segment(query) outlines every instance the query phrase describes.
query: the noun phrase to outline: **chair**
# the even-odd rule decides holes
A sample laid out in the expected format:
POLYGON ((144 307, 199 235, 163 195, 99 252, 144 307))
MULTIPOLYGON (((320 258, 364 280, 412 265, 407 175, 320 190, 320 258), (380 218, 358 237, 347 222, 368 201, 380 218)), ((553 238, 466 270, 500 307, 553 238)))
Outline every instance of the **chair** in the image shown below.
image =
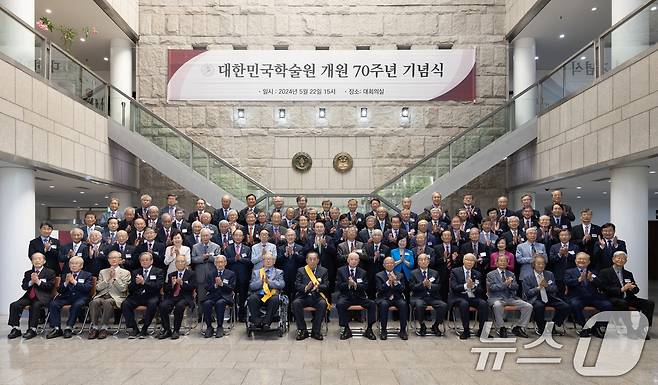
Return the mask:
MULTIPOLYGON (((326 336, 328 333, 327 313, 325 310, 325 314, 322 315, 322 323, 321 332, 323 336, 326 336)), ((309 313, 313 313, 317 311, 316 307, 308 306, 303 308, 303 310, 304 314, 309 313)))
MULTIPOLYGON (((387 336, 397 336, 397 334, 401 331, 401 327, 391 327, 387 325, 386 330, 382 330, 381 322, 377 322, 379 331, 380 333, 385 332, 387 336)), ((395 311, 399 311, 398 307, 393 305, 392 305, 388 307, 388 310, 389 314, 395 311)), ((390 315, 388 319, 391 319, 390 315)), ((406 328, 405 331, 406 333, 406 328)))
MULTIPOLYGON (((347 308, 347 312, 360 312, 361 320, 367 320, 367 309, 360 305, 352 305, 347 308)), ((351 333, 352 331, 353 336, 362 337, 365 332, 367 328, 363 322, 361 322, 359 327, 355 328, 350 326, 351 333)), ((339 327, 338 332, 339 336, 341 331, 339 327)))
MULTIPOLYGON (((232 295, 233 299, 233 304, 227 304, 224 316, 224 324, 223 322, 224 335, 229 335, 233 329, 237 318, 236 294, 235 291, 232 295)), ((205 331, 206 325, 203 319, 202 308, 202 303, 199 303, 196 307, 197 311, 197 315, 195 317, 195 326, 190 329, 194 329, 199 324, 198 320, 201 319, 200 325, 201 323, 200 331, 202 335, 205 331), (202 314, 199 317, 199 312, 202 314)), ((189 330, 186 334, 189 334, 189 330)), ((213 314, 213 319, 215 318, 213 314)))
MULTIPOLYGON (((47 305, 45 305, 44 308, 45 313, 44 324, 41 328, 37 325, 36 331, 38 335, 45 333, 49 316, 49 309, 47 305)), ((61 277, 57 275, 54 279, 54 283, 52 291, 51 289, 51 294, 52 298, 56 297, 58 293, 59 284, 61 283, 61 277)), ((24 309, 29 311, 30 307, 29 305, 24 308, 24 309)))
MULTIPOLYGON (((414 306, 410 306, 410 323, 413 331, 417 334, 418 334, 418 328, 417 321, 415 318, 415 313, 416 307, 414 306)), ((430 311, 428 312, 432 313, 435 311, 433 307, 431 305, 427 305, 425 308, 425 312, 430 311)), ((441 322, 441 330, 444 335, 446 330, 446 329, 445 325, 441 322)))
MULTIPOLYGON (((156 333, 157 326, 157 322, 159 315, 159 300, 156 308, 155 315, 147 331, 150 336, 156 333)), ((123 319, 123 314, 120 319, 116 334, 118 333, 121 328, 123 321, 124 331, 128 336, 129 334, 128 329, 123 319)), ((147 310, 147 306, 139 305, 133 311, 137 312, 138 311, 144 312, 147 310)), ((160 290, 160 298, 162 298, 164 291, 162 287, 160 290)))
MULTIPOLYGON (((458 327, 456 323, 455 310, 457 310, 454 302, 450 307, 448 313, 448 328, 455 331, 455 334, 460 335, 463 331, 458 327)), ((469 316, 470 318, 470 313, 474 313, 473 321, 469 321, 470 334, 474 335, 475 326, 478 318, 478 308, 471 306, 469 306, 469 316)), ((460 314, 460 320, 463 315, 460 314)))

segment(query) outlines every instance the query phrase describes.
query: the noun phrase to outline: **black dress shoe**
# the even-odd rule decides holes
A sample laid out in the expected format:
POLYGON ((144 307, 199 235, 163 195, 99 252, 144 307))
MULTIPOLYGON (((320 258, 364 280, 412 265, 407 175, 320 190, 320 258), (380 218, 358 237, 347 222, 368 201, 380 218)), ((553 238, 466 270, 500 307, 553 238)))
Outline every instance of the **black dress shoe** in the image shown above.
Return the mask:
POLYGON ((501 327, 498 332, 499 337, 502 338, 507 338, 508 335, 506 327, 501 327))
POLYGON ((427 332, 426 324, 422 323, 421 322, 419 330, 417 334, 420 336, 426 336, 427 332))
MULTIPOLYGON (((17 328, 12 328, 12 329, 8 336, 8 339, 14 339, 21 336, 22 334, 21 330, 17 328)), ((26 333, 27 335, 27 332, 26 333)))
MULTIPOLYGON (((37 334, 35 330, 33 329, 28 329, 23 336, 24 339, 27 340, 31 339, 37 336, 37 334)), ((20 329, 19 332, 20 334, 20 329)))
POLYGON ((385 331, 381 331, 383 332, 380 332, 379 336, 380 340, 387 340, 387 332, 385 331))
POLYGON ((68 328, 65 328, 63 332, 63 338, 68 339, 72 337, 72 330, 68 328))
POLYGON ((158 334, 157 339, 161 340, 169 338, 172 336, 172 332, 169 330, 163 330, 162 332, 158 334))
POLYGON ((266 331, 266 330, 270 330, 271 329, 271 325, 268 323, 262 325, 262 329, 266 331))
POLYGON ((214 336, 214 329, 211 327, 207 327, 204 333, 204 337, 206 338, 210 338, 214 336))
POLYGON ((594 326, 595 327, 590 330, 592 330, 591 334, 595 337, 602 339, 604 338, 605 332, 600 329, 602 328, 594 326))
POLYGON ((137 338, 138 334, 139 334, 137 329, 133 328, 131 328, 129 332, 128 337, 129 339, 133 339, 137 338))
POLYGON ((463 332, 459 335, 459 339, 462 340, 466 340, 470 338, 470 333, 468 332, 463 332))
POLYGON ((180 336, 180 335, 179 331, 174 331, 171 335, 171 339, 174 340, 178 339, 180 336))
MULTIPOLYGON (((369 339, 370 340, 376 340, 376 337, 372 329, 373 328, 369 328, 371 327, 367 328, 363 335, 365 337, 369 339)), ((350 334, 351 336, 351 333, 350 334)))
POLYGON ((137 337, 140 339, 144 339, 148 338, 148 330, 145 326, 138 335, 137 337))
POLYGON ((512 332, 515 336, 524 338, 528 338, 528 336, 526 332, 523 328, 519 326, 515 326, 512 330, 512 332))
POLYGON ((320 333, 311 333, 311 338, 315 339, 316 340, 322 341, 324 338, 322 334, 320 333))
POLYGON ((57 329, 53 329, 46 337, 48 339, 56 338, 61 336, 63 335, 63 331, 59 328, 55 328, 57 329))
POLYGON ((215 332, 215 338, 222 338, 224 335, 224 331, 222 327, 218 327, 215 332))
POLYGON ((443 334, 439 327, 439 324, 434 324, 433 326, 432 324, 431 331, 432 331, 434 335, 439 337, 443 335, 443 334))
POLYGON ((308 332, 305 330, 299 330, 297 331, 296 340, 299 341, 303 340, 307 338, 308 338, 308 332))
POLYGON ((349 327, 345 327, 341 334, 340 335, 340 340, 344 340, 348 339, 352 337, 352 333, 349 327))
POLYGON ((398 333, 398 337, 403 340, 408 340, 408 335, 406 331, 403 330, 398 333))
POLYGON ((582 328, 580 332, 578 332, 579 337, 584 338, 591 337, 592 334, 591 329, 586 328, 582 328))

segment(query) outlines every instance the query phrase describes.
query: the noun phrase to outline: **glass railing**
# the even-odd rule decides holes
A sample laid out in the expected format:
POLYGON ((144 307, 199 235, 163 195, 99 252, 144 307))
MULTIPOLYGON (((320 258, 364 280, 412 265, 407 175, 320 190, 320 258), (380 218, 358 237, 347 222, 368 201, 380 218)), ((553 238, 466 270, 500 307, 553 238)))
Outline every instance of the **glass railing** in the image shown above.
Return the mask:
POLYGON ((573 55, 562 65, 553 71, 540 81, 541 99, 541 111, 544 111, 562 100, 580 91, 593 84, 597 78, 596 73, 596 52, 595 43, 591 42, 585 48, 573 55))
POLYGON ((3 10, 0 13, 0 53, 14 62, 31 71, 44 76, 44 71, 46 39, 42 36, 33 28, 18 20, 8 13, 3 10))
POLYGON ((110 117, 115 121, 147 139, 194 171, 223 189, 241 201, 247 194, 251 193, 259 197, 271 192, 257 182, 218 157, 213 153, 178 130, 150 111, 141 104, 112 86, 110 90, 111 102, 120 101, 120 109, 111 108, 110 117))
POLYGON ((348 204, 349 199, 356 199, 357 203, 357 212, 366 213, 372 211, 370 201, 374 198, 379 199, 382 206, 386 208, 390 213, 399 212, 400 210, 395 204, 376 194, 280 194, 269 193, 261 197, 257 201, 257 205, 270 214, 276 206, 274 204, 274 197, 280 197, 283 201, 283 208, 291 207, 296 208, 297 206, 296 199, 298 195, 304 195, 307 199, 307 208, 313 208, 317 210, 319 215, 323 211, 322 206, 322 201, 329 200, 332 202, 332 207, 338 207, 341 213, 346 213, 349 211, 348 204))
POLYGON ((72 56, 54 44, 50 43, 50 79, 59 89, 63 90, 68 94, 86 103, 92 108, 106 114, 107 112, 107 83, 81 64, 72 56))

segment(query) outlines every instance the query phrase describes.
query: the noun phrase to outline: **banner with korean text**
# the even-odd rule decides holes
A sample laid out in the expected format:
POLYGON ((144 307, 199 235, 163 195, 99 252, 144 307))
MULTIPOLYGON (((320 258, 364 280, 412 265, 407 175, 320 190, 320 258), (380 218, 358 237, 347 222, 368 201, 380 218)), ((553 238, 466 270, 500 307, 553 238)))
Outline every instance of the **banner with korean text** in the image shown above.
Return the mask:
POLYGON ((472 101, 475 97, 475 49, 435 50, 334 50, 322 51, 300 50, 187 50, 169 49, 168 54, 168 73, 167 100, 238 101, 416 101, 443 100, 472 101))

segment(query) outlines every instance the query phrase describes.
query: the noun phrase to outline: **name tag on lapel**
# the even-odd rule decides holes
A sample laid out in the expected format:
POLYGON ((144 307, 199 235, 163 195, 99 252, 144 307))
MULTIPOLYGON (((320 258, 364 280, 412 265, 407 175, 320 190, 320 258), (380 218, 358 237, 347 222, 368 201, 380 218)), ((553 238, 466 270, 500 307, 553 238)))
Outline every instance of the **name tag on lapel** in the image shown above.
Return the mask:
POLYGON ((127 259, 131 259, 132 257, 132 255, 130 254, 126 254, 125 257, 127 259))
POLYGON ((86 281, 84 279, 78 278, 77 281, 79 283, 83 283, 86 281))
POLYGON ((49 248, 53 249, 57 249, 57 245, 51 245, 51 247, 49 248))
POLYGON ((434 282, 435 281, 435 277, 431 277, 427 280, 429 280, 429 282, 434 282))
POLYGON ((157 279, 156 275, 150 275, 149 279, 151 280, 155 280, 157 279))
POLYGON ((357 278, 356 281, 357 283, 361 283, 364 281, 360 278, 357 278))

